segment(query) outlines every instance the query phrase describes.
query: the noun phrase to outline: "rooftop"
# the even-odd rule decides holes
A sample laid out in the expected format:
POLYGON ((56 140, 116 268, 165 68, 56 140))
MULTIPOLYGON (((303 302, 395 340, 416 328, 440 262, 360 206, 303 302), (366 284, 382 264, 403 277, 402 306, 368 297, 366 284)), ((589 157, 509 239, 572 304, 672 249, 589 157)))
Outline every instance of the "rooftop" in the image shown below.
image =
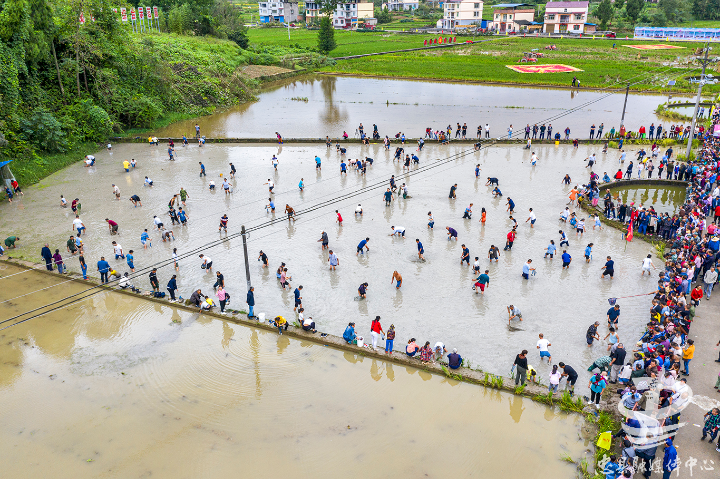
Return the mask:
POLYGON ((492 5, 492 8, 497 9, 510 8, 514 8, 522 6, 532 6, 528 4, 495 4, 497 5, 492 5))
POLYGON ((546 10, 549 8, 588 8, 589 2, 587 1, 571 1, 567 2, 548 2, 546 5, 546 10))

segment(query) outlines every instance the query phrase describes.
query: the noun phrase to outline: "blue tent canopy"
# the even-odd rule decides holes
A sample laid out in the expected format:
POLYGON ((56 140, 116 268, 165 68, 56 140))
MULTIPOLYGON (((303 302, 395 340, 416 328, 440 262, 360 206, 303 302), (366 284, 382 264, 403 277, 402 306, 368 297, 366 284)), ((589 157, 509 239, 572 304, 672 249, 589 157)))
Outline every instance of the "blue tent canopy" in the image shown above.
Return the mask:
POLYGON ((8 161, 4 161, 0 162, 0 168, 8 164, 14 160, 6 160, 8 161))

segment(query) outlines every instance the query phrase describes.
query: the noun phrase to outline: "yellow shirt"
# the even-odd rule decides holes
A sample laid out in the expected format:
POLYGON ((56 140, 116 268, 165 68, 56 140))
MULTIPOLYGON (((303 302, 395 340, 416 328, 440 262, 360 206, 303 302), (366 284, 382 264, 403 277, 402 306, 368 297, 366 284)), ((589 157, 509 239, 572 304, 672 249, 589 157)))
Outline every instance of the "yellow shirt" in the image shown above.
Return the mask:
POLYGON ((694 345, 689 345, 685 350, 683 354, 683 359, 692 359, 694 354, 694 349, 695 349, 694 345))
POLYGON ((125 169, 129 169, 130 165, 130 164, 127 160, 123 162, 123 166, 125 169))

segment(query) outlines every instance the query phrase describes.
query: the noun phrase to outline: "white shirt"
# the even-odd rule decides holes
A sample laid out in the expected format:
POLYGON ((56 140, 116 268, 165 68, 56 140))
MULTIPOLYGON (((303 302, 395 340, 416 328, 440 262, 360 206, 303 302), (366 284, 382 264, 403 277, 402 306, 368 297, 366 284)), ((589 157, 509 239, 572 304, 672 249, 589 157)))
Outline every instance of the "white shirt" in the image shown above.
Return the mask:
POLYGON ((178 261, 178 257, 177 253, 173 253, 172 256, 173 260, 176 262, 178 261))
POLYGON ((63 205, 67 205, 67 201, 64 197, 63 199, 62 197, 61 202, 63 205))
POLYGON ((536 154, 533 154, 531 158, 532 163, 533 162, 535 162, 539 159, 538 158, 536 154))
POLYGON ((539 341, 538 339, 537 345, 540 349, 541 352, 548 352, 548 346, 550 342, 546 339, 540 339, 539 341))
POLYGON ((529 217, 529 218, 531 221, 536 220, 536 214, 535 216, 534 212, 530 212, 529 217))
POLYGON ((565 219, 567 219, 569 215, 569 210, 566 209, 566 210, 561 213, 561 217, 565 219))
POLYGON ((230 185, 228 181, 226 179, 223 184, 223 188, 225 189, 229 189, 230 187, 230 185))
POLYGON ((122 249, 121 245, 117 244, 114 246, 114 250, 115 254, 122 254, 122 249))
POLYGON ((269 187, 270 188, 274 187, 274 183, 272 181, 268 181, 268 183, 267 183, 269 187))
POLYGON ((208 264, 212 262, 212 261, 210 257, 204 256, 203 258, 206 264, 208 264))
POLYGON ((362 208, 359 204, 355 209, 355 212, 358 213, 362 212, 362 208))
POLYGON ((162 220, 160 218, 156 217, 154 219, 154 224, 157 225, 161 224, 162 222, 162 220))
POLYGON ((93 155, 92 155, 87 155, 86 158, 91 161, 96 159, 95 158, 93 155))
POLYGON ((210 186, 215 186, 215 184, 214 180, 210 180, 209 185, 210 186))
POLYGON ((396 226, 394 229, 393 235, 394 234, 396 234, 401 235, 405 233, 405 229, 404 227, 396 226))
POLYGON ((115 194, 119 193, 119 188, 116 186, 113 187, 113 191, 115 194))
POLYGON ((435 343, 435 345, 433 349, 434 351, 438 349, 439 348, 441 352, 443 352, 445 348, 445 345, 441 342, 439 341, 435 343))
POLYGON ((78 218, 77 217, 74 221, 73 219, 73 224, 76 229, 78 228, 82 228, 83 226, 83 225, 82 221, 78 218))
POLYGON ((303 325, 309 327, 312 323, 312 318, 309 317, 303 321, 303 325))
POLYGON ((299 323, 304 325, 304 314, 301 312, 299 312, 298 315, 298 321, 299 323))
POLYGON ((645 258, 643 261, 643 268, 647 268, 648 269, 651 267, 652 263, 651 259, 649 258, 645 258))
POLYGON ((152 183, 152 180, 148 178, 145 179, 145 184, 149 184, 148 185, 152 183))
POLYGON ((558 370, 555 374, 551 373, 549 375, 549 381, 551 385, 558 385, 560 381, 561 375, 560 371, 558 370))

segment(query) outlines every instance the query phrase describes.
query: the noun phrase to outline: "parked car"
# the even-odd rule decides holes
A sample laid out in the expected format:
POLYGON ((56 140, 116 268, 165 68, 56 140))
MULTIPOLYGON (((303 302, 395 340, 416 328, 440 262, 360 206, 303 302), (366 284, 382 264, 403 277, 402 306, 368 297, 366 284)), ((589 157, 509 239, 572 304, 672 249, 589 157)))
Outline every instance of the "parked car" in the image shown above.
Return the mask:
POLYGON ((594 35, 609 38, 616 38, 616 36, 615 32, 611 31, 598 31, 594 32, 594 35))

